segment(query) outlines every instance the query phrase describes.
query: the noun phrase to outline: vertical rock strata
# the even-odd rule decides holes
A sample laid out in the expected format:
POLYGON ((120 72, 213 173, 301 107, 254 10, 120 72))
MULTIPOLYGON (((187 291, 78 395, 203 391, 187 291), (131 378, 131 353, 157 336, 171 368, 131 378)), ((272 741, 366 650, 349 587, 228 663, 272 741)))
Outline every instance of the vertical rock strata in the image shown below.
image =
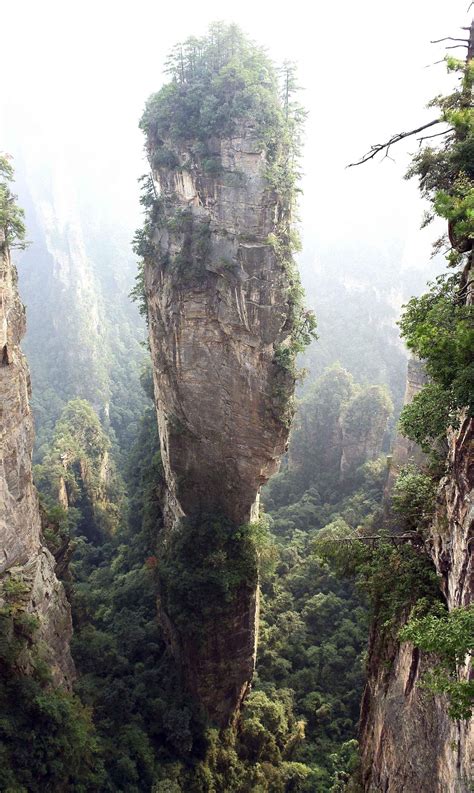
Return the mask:
MULTIPOLYGON (((154 234, 155 255, 146 261, 145 280, 158 421, 167 486, 165 544, 182 531, 184 522, 197 533, 205 516, 219 516, 228 529, 235 553, 241 553, 235 530, 258 516, 258 490, 276 470, 288 438, 288 404, 295 383, 291 371, 277 363, 278 353, 290 344, 291 322, 290 279, 270 239, 279 220, 280 204, 266 177, 267 162, 263 148, 251 128, 242 123, 233 136, 212 141, 213 174, 206 172, 206 165, 190 146, 173 147, 180 167, 155 169, 153 176, 162 209, 154 234)), ((223 725, 233 716, 249 685, 255 661, 257 606, 257 559, 249 560, 246 579, 229 592, 227 603, 209 604, 201 638, 194 638, 169 617, 173 604, 162 598, 162 618, 192 690, 213 720, 223 725)), ((215 560, 203 559, 202 576, 219 574, 218 550, 215 560)), ((196 612, 195 618, 199 623, 203 614, 196 612)))
POLYGON ((0 505, 0 605, 3 601, 2 590, 4 585, 12 579, 19 584, 20 591, 18 607, 37 617, 39 622, 36 638, 45 650, 45 659, 50 667, 54 684, 69 687, 74 676, 74 669, 69 647, 72 630, 70 611, 63 588, 55 576, 53 556, 42 544, 40 518, 37 495, 33 485, 31 461, 34 435, 32 417, 29 403, 30 385, 28 366, 19 346, 25 331, 25 313, 17 291, 16 272, 4 243, 0 241, 0 505))

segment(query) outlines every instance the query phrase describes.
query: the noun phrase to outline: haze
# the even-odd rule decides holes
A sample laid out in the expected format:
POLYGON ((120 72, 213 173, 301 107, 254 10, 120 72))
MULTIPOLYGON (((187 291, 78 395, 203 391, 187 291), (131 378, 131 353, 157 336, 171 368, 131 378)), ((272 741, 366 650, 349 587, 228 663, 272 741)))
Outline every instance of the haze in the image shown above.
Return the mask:
POLYGON ((265 46, 275 60, 291 59, 298 61, 302 101, 309 111, 304 159, 304 197, 301 204, 305 269, 318 260, 319 252, 329 247, 334 253, 358 245, 386 250, 399 245, 403 266, 420 266, 428 260, 433 231, 418 232, 422 209, 416 185, 402 181, 409 152, 417 148, 414 139, 392 151, 395 162, 387 160, 347 171, 344 167, 363 153, 370 144, 430 119, 433 111, 423 109, 429 99, 447 87, 444 64, 425 67, 444 57, 444 44, 432 45, 429 40, 458 34, 459 26, 467 23, 467 0, 384 3, 368 0, 356 3, 258 3, 243 0, 230 6, 214 0, 198 3, 161 4, 140 0, 134 3, 50 2, 18 2, 2 9, 4 79, 0 99, 0 140, 17 163, 24 159, 27 168, 56 173, 93 211, 106 213, 129 234, 139 222, 137 178, 144 170, 141 134, 137 126, 146 97, 162 85, 164 61, 170 46, 192 34, 203 34, 209 23, 217 19, 236 22, 257 41, 265 46))

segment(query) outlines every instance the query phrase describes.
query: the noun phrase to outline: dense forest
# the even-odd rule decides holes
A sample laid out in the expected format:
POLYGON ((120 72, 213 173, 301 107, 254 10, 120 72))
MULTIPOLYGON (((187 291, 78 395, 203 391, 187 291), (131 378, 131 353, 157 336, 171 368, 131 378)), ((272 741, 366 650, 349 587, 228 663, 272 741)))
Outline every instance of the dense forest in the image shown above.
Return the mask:
MULTIPOLYGON (((0 220, 2 256, 19 248, 28 320, 36 329, 25 346, 32 372, 36 442, 33 475, 38 492, 43 544, 52 555, 73 614, 72 654, 77 674, 72 691, 54 685, 38 633, 41 620, 26 604, 27 589, 22 571, 12 567, 0 580, 0 790, 9 793, 124 791, 128 793, 361 793, 369 790, 359 747, 361 708, 367 679, 380 662, 387 676, 395 669, 395 649, 407 642, 431 661, 420 683, 430 703, 435 696, 460 734, 470 720, 474 691, 466 660, 472 651, 474 613, 468 600, 454 604, 432 556, 432 524, 440 510, 440 485, 457 473, 447 457, 454 437, 472 416, 474 396, 474 334, 472 321, 473 159, 472 60, 445 59, 455 88, 432 102, 443 133, 419 147, 407 176, 416 179, 429 208, 425 224, 437 217, 449 230, 435 247, 443 272, 417 297, 406 275, 406 302, 397 326, 409 353, 424 363, 424 382, 411 401, 403 405, 407 356, 391 318, 390 292, 398 274, 381 272, 377 262, 361 262, 361 291, 351 291, 343 264, 312 301, 318 278, 309 278, 306 303, 297 266, 300 239, 295 226, 305 112, 300 103, 295 65, 278 66, 234 25, 215 23, 202 38, 191 38, 173 48, 166 65, 167 83, 148 99, 139 125, 146 138, 146 174, 141 177, 143 224, 130 244, 139 260, 134 286, 123 253, 117 257, 116 241, 91 235, 86 245, 57 228, 44 233, 43 245, 28 245, 29 229, 12 187, 14 172, 9 156, 0 157, 0 220), (285 300, 267 300, 260 365, 268 357, 267 412, 282 438, 292 427, 279 471, 270 478, 262 473, 258 515, 237 526, 222 513, 195 512, 169 530, 170 511, 187 482, 169 473, 181 460, 173 448, 193 443, 198 434, 186 415, 157 416, 159 370, 185 373, 186 354, 177 332, 171 357, 156 353, 157 306, 164 292, 170 317, 180 312, 169 282, 202 323, 213 325, 196 307, 196 293, 216 289, 219 323, 227 321, 236 333, 228 347, 244 338, 225 301, 247 281, 277 284, 285 300), (203 629, 211 633, 252 582, 259 591, 256 669, 242 706, 224 726, 217 726, 188 684, 160 610, 164 608, 190 643, 203 629), (246 191, 254 198, 246 219, 250 233, 241 234, 237 204, 246 191), (252 219, 259 211, 272 232, 264 235, 252 219), (73 271, 79 261, 84 277, 79 287, 73 271), (334 305, 343 300, 348 308, 342 320, 334 305), (256 184, 262 185, 262 208, 255 203, 256 184), (50 302, 44 303, 44 283, 50 284, 50 302), (396 457, 404 443, 414 454, 396 457)), ((255 321, 260 292, 250 291, 248 300, 236 300, 245 332, 255 321)), ((209 354, 209 378, 216 369, 209 354)), ((235 488, 242 471, 235 465, 235 488)))

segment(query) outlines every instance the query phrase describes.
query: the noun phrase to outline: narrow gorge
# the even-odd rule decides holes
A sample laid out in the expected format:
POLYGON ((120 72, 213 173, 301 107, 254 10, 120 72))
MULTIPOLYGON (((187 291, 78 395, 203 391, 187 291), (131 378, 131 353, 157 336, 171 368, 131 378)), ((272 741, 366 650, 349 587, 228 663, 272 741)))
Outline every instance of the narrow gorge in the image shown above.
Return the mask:
MULTIPOLYGON (((473 734, 474 336, 473 314, 474 22, 457 42, 468 57, 444 58, 451 93, 437 94, 428 107, 431 120, 377 144, 347 169, 350 149, 389 120, 424 104, 414 72, 391 46, 399 29, 410 57, 427 21, 407 30, 401 6, 394 11, 390 35, 383 34, 384 92, 361 54, 350 55, 352 90, 342 99, 323 75, 347 82, 347 59, 336 59, 326 42, 329 7, 315 4, 292 29, 294 14, 239 11, 270 49, 260 46, 232 22, 209 22, 201 36, 181 37, 196 20, 182 8, 156 9, 139 0, 127 15, 114 6, 113 16, 68 9, 51 25, 45 0, 35 32, 35 75, 14 71, 0 99, 0 358, 0 793, 469 793, 472 789, 473 734), (282 46, 301 58, 302 95, 294 61, 279 61, 282 46), (446 234, 420 232, 417 212, 446 234), (390 161, 396 144, 409 171, 390 161)), ((331 17, 346 51, 357 42, 375 64, 378 50, 367 27, 368 0, 341 19, 339 6, 331 17)), ((436 9, 423 0, 434 32, 436 9)), ((208 8, 194 9, 202 24, 208 8)))

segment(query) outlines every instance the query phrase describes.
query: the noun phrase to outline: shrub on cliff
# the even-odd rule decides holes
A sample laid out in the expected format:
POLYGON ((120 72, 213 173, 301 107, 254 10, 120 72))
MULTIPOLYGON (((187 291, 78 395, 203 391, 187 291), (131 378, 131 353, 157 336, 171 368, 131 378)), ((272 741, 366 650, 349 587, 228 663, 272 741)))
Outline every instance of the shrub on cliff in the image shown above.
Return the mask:
POLYGON ((392 503, 393 511, 403 520, 405 530, 420 530, 426 527, 433 513, 437 484, 430 476, 420 471, 414 465, 408 465, 401 470, 394 485, 392 495, 392 503))
POLYGON ((26 247, 25 237, 26 233, 24 222, 24 211, 16 204, 16 195, 13 194, 10 187, 14 174, 13 168, 7 156, 0 154, 0 232, 3 232, 4 240, 0 240, 0 250, 5 243, 10 248, 15 247, 22 248, 26 247))
POLYGON ((469 606, 456 608, 449 612, 439 603, 430 613, 424 616, 417 616, 416 611, 410 620, 399 632, 399 636, 402 641, 409 641, 424 651, 435 655, 437 659, 429 673, 425 674, 422 681, 424 686, 433 693, 446 695, 449 702, 449 716, 454 719, 467 719, 471 718, 474 701, 474 681, 461 674, 467 659, 472 657, 474 641, 474 606, 469 606))
POLYGON ((448 221, 448 232, 435 245, 435 251, 446 245, 448 266, 456 269, 455 275, 441 275, 426 293, 409 301, 400 321, 401 334, 410 349, 426 362, 426 368, 431 380, 402 412, 400 425, 403 433, 426 449, 433 447, 449 425, 455 423, 459 410, 465 408, 472 414, 474 407, 474 329, 472 306, 467 299, 472 283, 472 253, 474 242, 474 111, 472 107, 472 90, 474 82, 474 60, 464 62, 447 57, 448 71, 459 75, 459 85, 450 95, 436 97, 431 104, 440 110, 440 121, 448 125, 437 148, 425 145, 414 158, 406 177, 418 176, 421 194, 431 203, 431 209, 425 218, 425 225, 437 216, 448 221))

